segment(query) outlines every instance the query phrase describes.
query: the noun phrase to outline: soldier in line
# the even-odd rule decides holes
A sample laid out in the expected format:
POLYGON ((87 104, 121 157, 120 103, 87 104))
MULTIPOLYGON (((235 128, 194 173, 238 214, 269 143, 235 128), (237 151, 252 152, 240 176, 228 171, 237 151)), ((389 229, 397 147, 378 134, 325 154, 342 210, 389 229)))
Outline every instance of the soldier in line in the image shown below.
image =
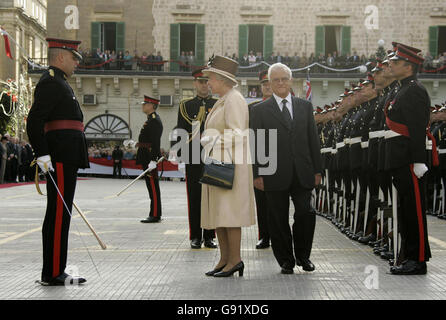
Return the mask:
POLYGON ((189 226, 190 244, 192 249, 201 249, 203 241, 206 248, 218 248, 214 241, 215 235, 215 230, 210 230, 202 229, 200 225, 201 219, 201 196, 202 186, 199 182, 202 175, 203 167, 201 156, 201 152, 202 148, 200 142, 201 135, 204 130, 204 126, 207 116, 211 111, 217 99, 213 98, 209 91, 208 82, 208 78, 203 75, 202 68, 194 71, 192 75, 194 78, 194 84, 197 94, 194 98, 185 99, 180 102, 177 124, 176 128, 185 130, 189 133, 188 148, 189 155, 181 155, 180 149, 174 157, 181 156, 185 157, 187 198, 188 202, 188 212, 189 226), (196 151, 193 147, 195 145, 200 146, 196 151))
POLYGON ((145 95, 142 104, 142 112, 147 115, 147 119, 141 130, 136 147, 138 147, 136 159, 136 164, 142 165, 143 170, 152 169, 145 176, 145 180, 151 201, 149 217, 140 221, 143 223, 157 223, 161 221, 162 209, 159 181, 157 166, 157 160, 161 157, 160 146, 160 142, 163 130, 163 125, 160 117, 156 112, 160 100, 146 96, 145 95))
MULTIPOLYGON (((267 213, 268 207, 265 192, 258 189, 254 187, 255 194, 257 213, 257 217, 259 233, 258 239, 260 239, 256 245, 256 249, 265 249, 270 247, 270 237, 268 229, 267 217, 267 213)), ((273 94, 268 77, 268 70, 260 72, 259 79, 261 86, 263 97, 261 101, 256 101, 249 104, 250 120, 255 110, 255 105, 270 98, 273 94)))
POLYGON ((426 90, 417 79, 418 70, 424 59, 418 55, 421 50, 401 44, 396 44, 397 50, 394 57, 390 58, 390 68, 393 75, 400 82, 400 87, 395 96, 387 100, 384 111, 387 125, 390 130, 386 136, 386 150, 385 169, 390 171, 401 203, 401 213, 398 220, 400 233, 402 239, 401 254, 403 261, 400 265, 391 268, 391 273, 398 275, 426 274, 427 270, 426 262, 431 258, 426 218, 425 187, 425 180, 424 176, 428 169, 426 165, 426 132, 428 128, 430 115, 430 99, 426 90))
POLYGON ((33 104, 27 118, 27 131, 38 165, 47 178, 47 207, 42 231, 43 245, 43 266, 40 284, 47 286, 53 286, 64 285, 68 282, 85 283, 86 279, 81 277, 75 278, 65 273, 67 257, 69 228, 71 219, 72 206, 76 185, 78 168, 89 168, 87 145, 84 133, 83 116, 79 103, 67 81, 68 78, 72 76, 82 57, 78 51, 79 41, 75 41, 47 38, 49 50, 49 69, 43 73, 35 89, 33 104))

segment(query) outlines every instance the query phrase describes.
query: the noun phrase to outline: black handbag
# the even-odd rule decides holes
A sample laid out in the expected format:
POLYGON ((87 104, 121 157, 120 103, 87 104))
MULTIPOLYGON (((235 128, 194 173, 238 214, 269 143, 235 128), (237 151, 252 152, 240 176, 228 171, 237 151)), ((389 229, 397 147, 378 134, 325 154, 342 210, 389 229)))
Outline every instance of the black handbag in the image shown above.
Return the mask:
MULTIPOLYGON (((232 162, 230 163, 221 162, 217 160, 208 157, 205 162, 202 176, 199 182, 202 184, 206 184, 223 188, 228 189, 232 189, 233 185, 235 166, 232 162)), ((218 139, 216 140, 211 150, 212 150, 216 143, 218 139)))

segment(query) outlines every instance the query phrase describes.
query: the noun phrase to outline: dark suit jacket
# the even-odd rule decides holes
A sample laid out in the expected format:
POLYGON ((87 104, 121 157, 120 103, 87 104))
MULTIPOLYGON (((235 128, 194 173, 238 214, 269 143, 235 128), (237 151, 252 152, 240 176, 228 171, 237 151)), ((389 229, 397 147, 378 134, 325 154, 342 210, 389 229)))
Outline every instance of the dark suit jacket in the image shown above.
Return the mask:
MULTIPOLYGON (((300 185, 306 189, 313 189, 315 186, 315 174, 322 172, 322 164, 320 150, 320 144, 313 114, 313 107, 310 102, 294 97, 292 98, 293 106, 293 122, 290 129, 287 124, 274 97, 256 105, 251 113, 251 125, 252 129, 266 129, 266 153, 268 156, 269 137, 268 130, 277 129, 277 170, 273 175, 263 176, 264 180, 265 191, 279 191, 288 189, 293 181, 293 179, 297 179, 300 185), (294 171, 296 175, 292 175, 294 171)), ((254 172, 254 178, 259 177, 259 168, 268 166, 268 164, 260 164, 256 155, 255 157, 254 172)))

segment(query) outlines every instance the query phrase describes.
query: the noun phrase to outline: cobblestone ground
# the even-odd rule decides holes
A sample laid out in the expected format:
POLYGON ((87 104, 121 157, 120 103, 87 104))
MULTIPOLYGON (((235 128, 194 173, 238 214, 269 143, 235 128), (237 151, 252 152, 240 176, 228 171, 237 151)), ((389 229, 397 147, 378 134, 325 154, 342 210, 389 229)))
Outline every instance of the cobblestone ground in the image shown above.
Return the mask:
POLYGON ((108 247, 102 250, 81 218, 74 211, 69 243, 68 264, 88 280, 86 284, 78 287, 42 287, 34 282, 40 278, 42 253, 41 230, 45 207, 45 198, 36 194, 34 185, 24 185, 0 190, 0 299, 133 299, 166 300, 170 299, 215 300, 269 300, 312 299, 334 300, 357 299, 446 299, 446 222, 433 217, 428 217, 430 240, 433 258, 428 264, 428 274, 424 276, 390 276, 388 263, 373 254, 371 248, 352 241, 342 234, 326 219, 318 217, 312 256, 317 271, 308 274, 296 266, 294 275, 282 275, 271 250, 256 250, 257 225, 242 230, 242 257, 245 263, 245 276, 220 279, 206 277, 204 273, 212 268, 217 263, 219 255, 216 249, 191 250, 189 242, 185 182, 161 182, 163 213, 162 223, 149 225, 140 223, 140 219, 148 215, 149 199, 144 183, 140 181, 120 198, 114 195, 130 181, 107 179, 79 180, 75 200, 108 247), (375 282, 370 279, 371 275, 377 275, 375 282))

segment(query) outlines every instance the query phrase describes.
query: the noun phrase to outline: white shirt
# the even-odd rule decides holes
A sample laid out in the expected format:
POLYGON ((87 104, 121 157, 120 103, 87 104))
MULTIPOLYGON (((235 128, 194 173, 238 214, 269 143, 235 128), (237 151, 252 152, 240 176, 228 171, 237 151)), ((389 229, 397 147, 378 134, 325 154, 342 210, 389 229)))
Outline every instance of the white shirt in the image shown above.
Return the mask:
MULTIPOLYGON (((293 119, 292 101, 292 96, 290 92, 289 94, 285 99, 287 101, 286 105, 288 109, 292 119, 293 119)), ((284 99, 278 96, 274 94, 273 95, 279 107, 281 112, 283 111, 283 104, 282 102, 284 99)))

